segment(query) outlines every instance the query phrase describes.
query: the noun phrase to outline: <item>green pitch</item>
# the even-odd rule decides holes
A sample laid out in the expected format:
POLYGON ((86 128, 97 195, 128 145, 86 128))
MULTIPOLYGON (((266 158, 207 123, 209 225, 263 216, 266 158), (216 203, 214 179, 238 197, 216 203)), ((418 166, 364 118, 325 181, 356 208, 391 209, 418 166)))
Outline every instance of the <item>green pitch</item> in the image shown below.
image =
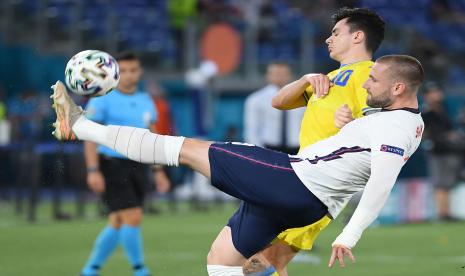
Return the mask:
MULTIPOLYGON (((342 223, 335 221, 326 229, 317 240, 317 248, 311 256, 300 257, 301 262, 292 263, 289 269, 290 275, 333 275, 356 276, 371 275, 402 276, 407 275, 436 276, 465 275, 465 223, 443 224, 424 224, 396 226, 369 229, 353 252, 357 259, 357 263, 344 269, 338 267, 330 269, 326 267, 330 252, 330 245, 342 227, 342 223)), ((49 276, 76 275, 85 261, 90 251, 93 241, 101 228, 105 225, 105 220, 94 218, 64 222, 52 222, 49 217, 49 206, 43 206, 40 211, 39 222, 34 225, 27 224, 23 218, 13 215, 11 207, 2 205, 0 209, 0 275, 45 275, 49 276)), ((162 216, 146 216, 143 227, 146 261, 154 275, 171 275, 194 276, 205 275, 205 257, 216 234, 223 226, 234 209, 234 205, 229 205, 207 213, 190 212, 184 205, 178 213, 165 212, 162 216)), ((102 275, 131 275, 123 250, 119 249, 111 258, 102 271, 102 275)), ((87 209, 89 216, 94 210, 87 209)))

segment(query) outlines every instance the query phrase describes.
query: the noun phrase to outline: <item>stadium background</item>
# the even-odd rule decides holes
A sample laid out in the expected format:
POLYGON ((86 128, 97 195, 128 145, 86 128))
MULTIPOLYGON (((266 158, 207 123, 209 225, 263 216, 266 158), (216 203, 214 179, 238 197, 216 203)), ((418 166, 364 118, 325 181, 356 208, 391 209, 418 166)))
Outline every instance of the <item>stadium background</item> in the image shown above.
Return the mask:
MULTIPOLYGON (((308 72, 328 72, 338 65, 328 58, 325 41, 332 26, 328 18, 340 6, 369 7, 381 14, 388 24, 386 38, 375 56, 393 53, 412 54, 424 64, 428 80, 438 82, 447 93, 446 104, 451 117, 457 118, 465 101, 465 0, 433 0, 287 1, 127 0, 83 0, 3 0, 0 4, 0 246, 0 275, 47 275, 75 275, 86 258, 94 236, 104 223, 95 208, 97 200, 85 190, 80 143, 57 144, 50 135, 53 118, 48 98, 50 84, 61 78, 67 61, 75 52, 86 49, 99 49, 114 53, 123 50, 134 50, 142 57, 145 71, 143 86, 150 90, 162 91, 170 104, 177 135, 205 137, 216 140, 242 140, 243 101, 247 95, 264 85, 263 73, 267 64, 275 59, 290 62, 296 77, 308 72), (200 94, 193 94, 186 79, 186 72, 199 66, 204 58, 203 35, 213 24, 226 24, 240 40, 238 47, 229 50, 238 54, 230 73, 214 77, 200 94), (56 222, 57 218, 68 218, 65 214, 71 214, 71 220, 56 222)), ((372 228, 355 251, 360 262, 346 271, 325 269, 330 243, 344 223, 344 218, 322 234, 315 256, 292 264, 291 275, 317 274, 328 275, 458 275, 465 273, 465 239, 463 235, 463 223, 453 224, 423 223, 434 218, 432 190, 428 177, 425 152, 422 148, 408 163, 377 224, 386 226, 372 228)), ((207 213, 194 212, 189 204, 181 202, 176 213, 165 206, 166 196, 155 195, 163 214, 148 217, 144 226, 148 264, 156 275, 203 275, 206 254, 208 246, 233 209, 234 203, 210 206, 207 213)), ((128 275, 124 257, 120 251, 104 270, 104 275, 128 275)), ((465 218, 464 186, 459 185, 454 192, 453 209, 457 216, 465 218)), ((181 170, 178 182, 188 187, 192 181, 187 172, 181 170)), ((86 99, 78 98, 84 105, 86 99)), ((464 127, 457 121, 457 128, 464 127)))

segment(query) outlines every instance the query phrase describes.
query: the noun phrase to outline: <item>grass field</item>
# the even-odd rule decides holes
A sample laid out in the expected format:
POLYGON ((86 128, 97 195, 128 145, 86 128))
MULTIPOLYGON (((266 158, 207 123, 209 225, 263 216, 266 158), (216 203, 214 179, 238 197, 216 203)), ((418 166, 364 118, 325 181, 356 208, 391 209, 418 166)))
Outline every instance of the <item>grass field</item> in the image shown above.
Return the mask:
MULTIPOLYGON (((321 259, 321 263, 295 262, 289 268, 290 275, 342 275, 346 276, 355 275, 362 276, 367 275, 411 275, 434 276, 465 275, 465 223, 443 224, 422 224, 371 228, 367 231, 359 244, 353 251, 357 259, 357 263, 344 269, 338 268, 328 269, 326 265, 329 257, 331 243, 342 227, 341 222, 335 221, 329 227, 318 239, 315 255, 321 259)), ((41 206, 39 222, 33 225, 26 223, 24 218, 14 215, 9 205, 0 208, 0 275, 44 275, 51 276, 76 275, 87 258, 94 239, 100 230, 105 224, 105 220, 94 218, 64 222, 54 222, 50 220, 48 206, 41 206)), ((175 213, 166 212, 157 216, 147 216, 144 221, 143 232, 145 244, 145 252, 147 263, 154 275, 205 275, 205 257, 210 244, 234 209, 234 205, 227 205, 220 209, 204 213, 193 213, 183 206, 179 212, 175 213)), ((130 275, 129 267, 122 249, 117 250, 102 271, 102 275, 130 275)))

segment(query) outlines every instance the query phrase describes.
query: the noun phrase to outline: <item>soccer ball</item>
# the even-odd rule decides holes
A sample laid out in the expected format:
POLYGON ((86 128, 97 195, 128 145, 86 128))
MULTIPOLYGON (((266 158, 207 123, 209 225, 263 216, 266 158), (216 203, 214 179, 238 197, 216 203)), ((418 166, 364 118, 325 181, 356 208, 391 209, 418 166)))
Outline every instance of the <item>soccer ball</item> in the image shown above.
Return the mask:
POLYGON ((101 96, 105 95, 115 88, 119 81, 119 67, 116 61, 112 56, 105 52, 97 50, 86 50, 78 53, 71 58, 68 62, 65 71, 65 81, 68 88, 74 93, 86 96, 101 96))

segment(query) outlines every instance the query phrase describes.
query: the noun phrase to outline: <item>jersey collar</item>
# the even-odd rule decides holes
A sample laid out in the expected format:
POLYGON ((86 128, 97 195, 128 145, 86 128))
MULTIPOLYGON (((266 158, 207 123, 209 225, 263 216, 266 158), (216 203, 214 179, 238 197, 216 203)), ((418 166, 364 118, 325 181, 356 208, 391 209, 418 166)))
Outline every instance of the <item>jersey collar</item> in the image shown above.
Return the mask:
POLYGON ((339 68, 343 68, 343 67, 356 64, 361 63, 367 62, 371 62, 371 60, 361 60, 363 61, 352 62, 354 63, 341 64, 339 68))
POLYGON ((416 114, 420 114, 420 110, 418 108, 414 108, 404 107, 403 108, 391 109, 387 109, 383 108, 382 107, 381 112, 391 111, 402 110, 410 112, 416 114))

